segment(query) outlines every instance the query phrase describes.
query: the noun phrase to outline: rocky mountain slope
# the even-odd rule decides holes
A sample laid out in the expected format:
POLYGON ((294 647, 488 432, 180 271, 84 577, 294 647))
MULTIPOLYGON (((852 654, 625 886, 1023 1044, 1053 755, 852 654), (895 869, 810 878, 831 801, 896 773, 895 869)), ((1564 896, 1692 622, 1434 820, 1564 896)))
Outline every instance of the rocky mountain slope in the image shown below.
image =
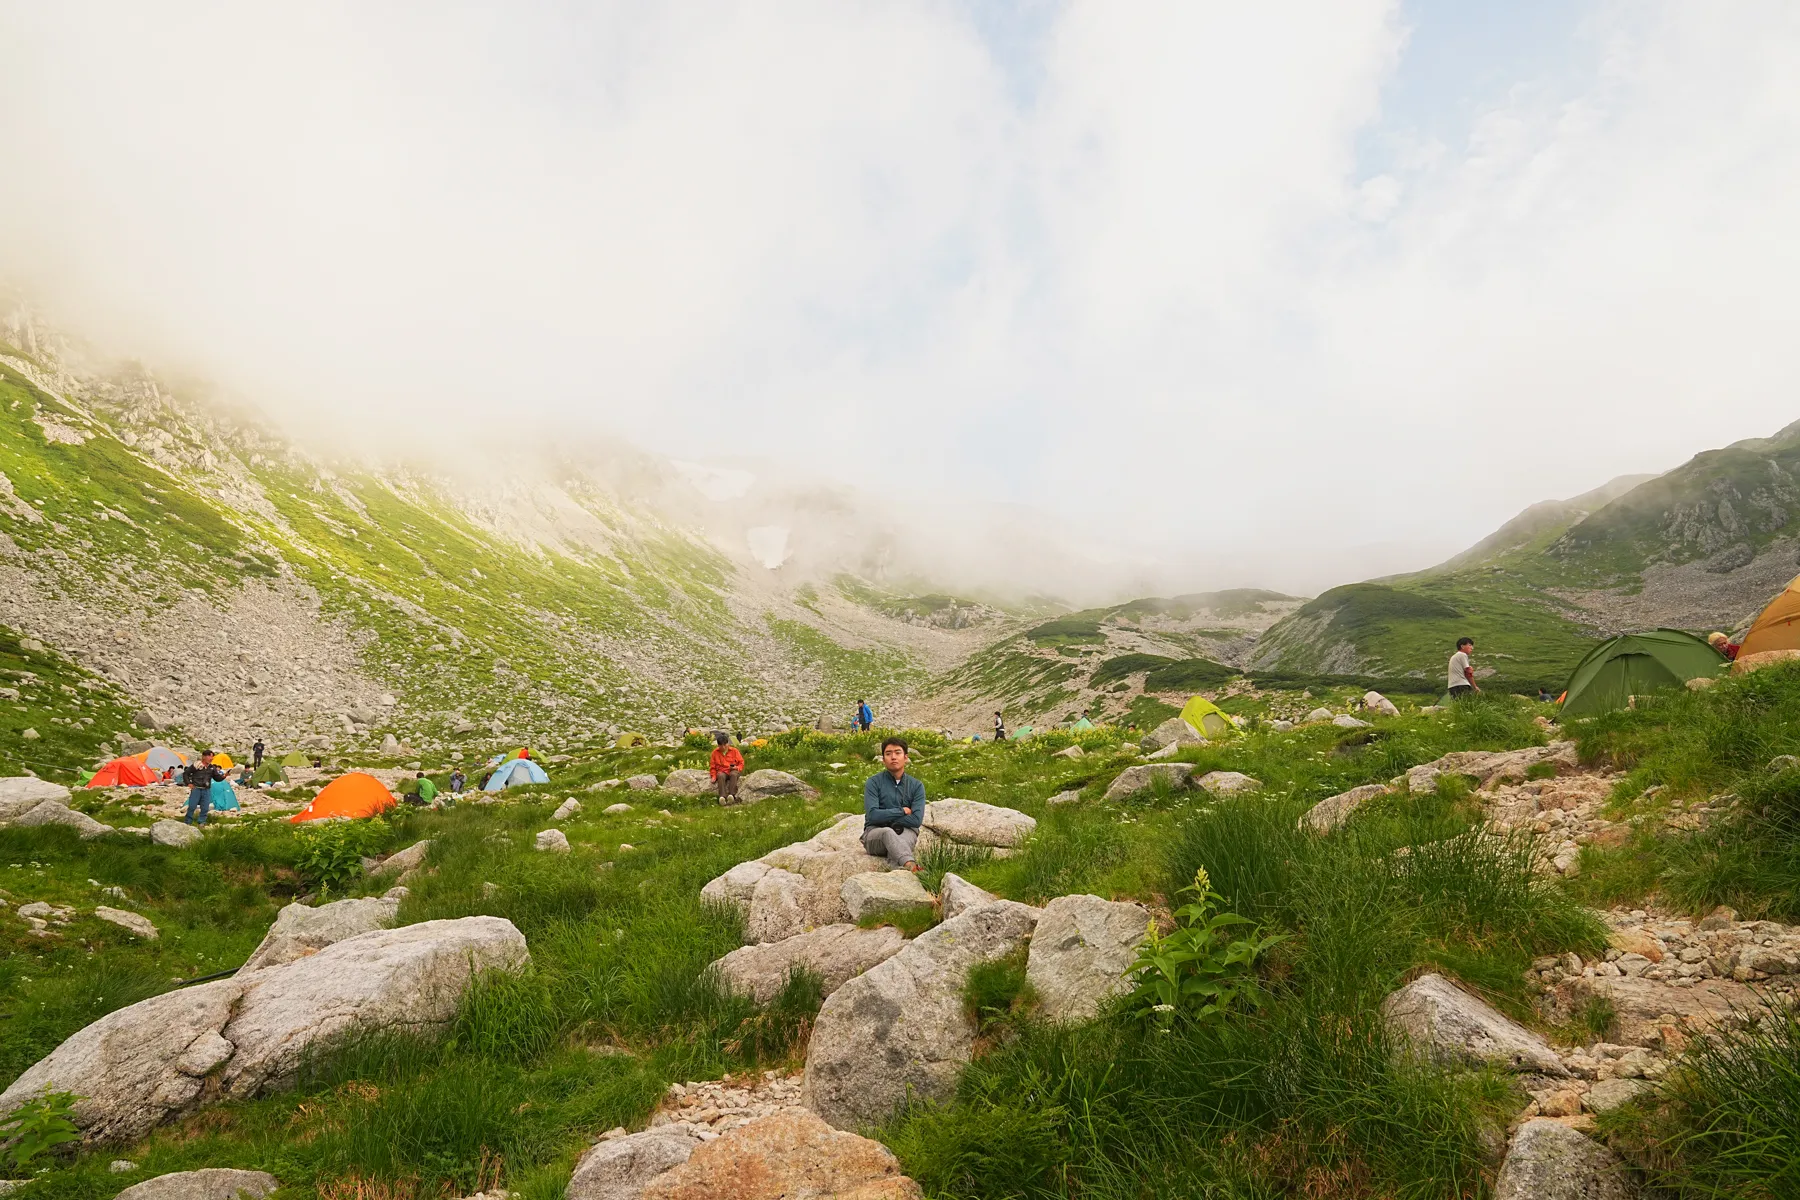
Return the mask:
POLYGON ((1095 721, 1123 716, 1140 697, 1157 694, 1182 695, 1217 685, 1233 676, 1253 652, 1260 634, 1303 603, 1302 599, 1260 589, 1239 589, 1166 598, 1143 598, 1112 606, 1073 613, 1012 631, 932 682, 917 709, 935 724, 986 729, 996 708, 1003 710, 1011 726, 1063 721, 1087 710, 1095 721))
POLYGON ((1426 677, 1438 672, 1457 636, 1474 636, 1486 670, 1516 684, 1556 684, 1595 638, 1635 628, 1741 629, 1800 568, 1800 426, 1798 422, 1771 436, 1709 451, 1660 476, 1626 476, 1573 499, 1534 505, 1474 547, 1432 570, 1331 589, 1268 630, 1248 659, 1258 669, 1426 677))
MULTIPOLYGON (((582 457, 521 457, 471 477, 322 461, 271 433, 256 420, 193 401, 137 367, 90 369, 22 317, 0 328, 0 639, 42 646, 60 687, 107 699, 104 711, 64 717, 94 734, 71 742, 61 724, 1 750, 17 768, 57 770, 152 728, 201 742, 376 746, 386 738, 422 749, 471 735, 562 745, 634 728, 660 734, 693 724, 767 730, 848 713, 859 698, 891 710, 924 679, 951 666, 1019 619, 997 607, 841 575, 809 585, 715 539, 676 506, 655 507, 638 496, 695 492, 676 465, 615 448, 582 457)), ((16 689, 37 666, 6 664, 16 689)))

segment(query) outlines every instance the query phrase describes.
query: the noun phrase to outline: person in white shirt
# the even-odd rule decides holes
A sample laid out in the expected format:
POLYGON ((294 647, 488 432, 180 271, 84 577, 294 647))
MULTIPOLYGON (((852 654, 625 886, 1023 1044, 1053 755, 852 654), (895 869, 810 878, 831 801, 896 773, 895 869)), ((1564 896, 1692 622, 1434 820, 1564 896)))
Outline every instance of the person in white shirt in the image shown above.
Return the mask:
POLYGON ((1481 690, 1476 684, 1471 659, 1474 643, 1471 638, 1463 637, 1458 640, 1455 651, 1449 659, 1448 670, 1448 687, 1450 698, 1454 700, 1469 696, 1481 690))

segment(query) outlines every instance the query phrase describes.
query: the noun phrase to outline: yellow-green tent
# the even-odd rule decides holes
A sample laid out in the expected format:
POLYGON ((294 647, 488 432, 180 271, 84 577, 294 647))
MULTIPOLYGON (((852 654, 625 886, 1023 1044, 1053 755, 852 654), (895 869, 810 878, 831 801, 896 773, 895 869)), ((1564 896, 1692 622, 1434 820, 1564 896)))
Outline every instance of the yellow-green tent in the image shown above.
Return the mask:
POLYGON ((284 767, 303 767, 307 765, 306 759, 296 750, 289 753, 280 760, 280 765, 284 767))
POLYGON ((616 742, 617 747, 622 748, 643 747, 649 744, 647 737, 640 733, 625 732, 619 735, 616 742))
POLYGON ((1226 713, 1204 697, 1196 694, 1189 700, 1180 713, 1181 718, 1207 739, 1222 738, 1236 734, 1236 728, 1226 713))

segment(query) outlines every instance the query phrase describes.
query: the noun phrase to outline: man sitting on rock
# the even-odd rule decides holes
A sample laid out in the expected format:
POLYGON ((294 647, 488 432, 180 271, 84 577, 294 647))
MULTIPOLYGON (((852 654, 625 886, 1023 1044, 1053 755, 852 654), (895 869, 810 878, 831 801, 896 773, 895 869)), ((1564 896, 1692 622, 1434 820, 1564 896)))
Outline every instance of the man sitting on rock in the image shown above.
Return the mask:
POLYGON ((903 868, 916 872, 920 869, 914 853, 927 802, 922 782, 906 773, 909 745, 900 737, 889 737, 883 742, 881 751, 884 770, 869 778, 864 785, 865 826, 861 842, 868 853, 886 858, 891 868, 903 868))

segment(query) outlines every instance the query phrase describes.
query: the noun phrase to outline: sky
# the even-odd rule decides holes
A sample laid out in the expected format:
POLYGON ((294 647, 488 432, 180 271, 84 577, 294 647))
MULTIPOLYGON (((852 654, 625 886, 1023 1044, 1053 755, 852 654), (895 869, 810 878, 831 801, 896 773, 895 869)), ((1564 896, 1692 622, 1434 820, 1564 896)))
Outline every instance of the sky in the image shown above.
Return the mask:
POLYGON ((1521 509, 1794 421, 1800 318, 1800 7, 1778 0, 1711 3, 1349 0, 1267 5, 1052 0, 921 2, 127 4, 0 2, 0 277, 98 343, 216 381, 302 436, 472 463, 498 437, 546 442, 597 432, 708 468, 840 481, 898 514, 927 499, 935 521, 999 506, 1076 540, 1165 564, 1174 587, 1264 584, 1298 591, 1430 564, 1475 541, 1521 509))

